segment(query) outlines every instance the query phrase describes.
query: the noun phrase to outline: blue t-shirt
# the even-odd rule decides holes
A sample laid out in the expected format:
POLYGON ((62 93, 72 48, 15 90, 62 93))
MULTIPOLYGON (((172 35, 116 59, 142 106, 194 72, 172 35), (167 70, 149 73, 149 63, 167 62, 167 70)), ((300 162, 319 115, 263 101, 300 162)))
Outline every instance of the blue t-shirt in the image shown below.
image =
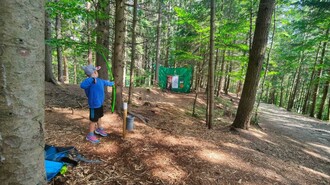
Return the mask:
POLYGON ((99 78, 95 78, 96 82, 95 84, 94 82, 94 78, 90 77, 88 78, 86 78, 80 85, 81 88, 85 90, 86 95, 88 98, 88 102, 89 108, 98 108, 102 106, 103 104, 105 95, 104 94, 104 87, 107 86, 113 86, 115 82, 107 81, 99 78))

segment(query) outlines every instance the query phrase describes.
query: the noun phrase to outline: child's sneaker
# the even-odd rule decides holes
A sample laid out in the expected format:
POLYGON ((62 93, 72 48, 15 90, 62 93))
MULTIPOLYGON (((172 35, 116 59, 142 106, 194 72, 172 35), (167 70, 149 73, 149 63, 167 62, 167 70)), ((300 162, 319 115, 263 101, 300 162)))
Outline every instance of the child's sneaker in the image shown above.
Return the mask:
POLYGON ((95 133, 104 137, 108 136, 108 135, 104 130, 103 128, 99 128, 95 130, 95 133))
POLYGON ((87 140, 95 144, 96 144, 100 142, 95 135, 91 135, 89 133, 86 137, 86 141, 87 140))

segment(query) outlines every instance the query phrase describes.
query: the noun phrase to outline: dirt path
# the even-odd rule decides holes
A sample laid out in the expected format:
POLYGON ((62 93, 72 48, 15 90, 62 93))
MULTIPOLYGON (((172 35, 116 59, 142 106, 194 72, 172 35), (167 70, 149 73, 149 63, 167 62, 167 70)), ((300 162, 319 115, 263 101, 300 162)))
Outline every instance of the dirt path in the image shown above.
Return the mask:
POLYGON ((284 146, 284 156, 298 164, 300 168, 304 169, 310 173, 319 175, 327 179, 330 179, 330 125, 328 122, 324 122, 311 118, 293 113, 269 104, 261 104, 260 125, 267 133, 271 135, 272 141, 280 146, 284 146), (285 153, 285 147, 288 147, 288 153, 285 153))

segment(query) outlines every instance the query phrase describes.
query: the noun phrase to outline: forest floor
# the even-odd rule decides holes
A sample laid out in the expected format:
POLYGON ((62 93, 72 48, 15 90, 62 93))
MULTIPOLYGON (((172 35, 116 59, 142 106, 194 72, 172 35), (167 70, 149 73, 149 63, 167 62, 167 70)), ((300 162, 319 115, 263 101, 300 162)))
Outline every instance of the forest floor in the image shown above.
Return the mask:
POLYGON ((229 126, 233 121, 239 99, 232 95, 222 95, 217 100, 215 108, 215 119, 214 128, 210 130, 206 127, 204 119, 205 98, 201 93, 197 103, 197 117, 191 116, 193 102, 195 94, 182 94, 166 92, 159 89, 135 88, 133 102, 129 110, 149 120, 145 123, 135 116, 133 131, 127 132, 126 138, 122 138, 122 118, 110 112, 107 101, 105 106, 107 110, 103 119, 108 137, 100 138, 101 144, 92 144, 84 139, 88 131, 89 113, 86 97, 82 89, 77 85, 66 85, 56 86, 46 82, 45 138, 47 144, 58 146, 75 146, 84 157, 91 160, 100 160, 102 163, 89 163, 81 162, 75 167, 70 167, 66 174, 55 177, 49 184, 88 185, 114 185, 118 184, 133 185, 137 184, 146 185, 162 184, 195 185, 242 184, 330 184, 330 124, 285 111, 272 105, 261 104, 260 121, 261 128, 252 128, 247 131, 243 130, 231 131, 229 126))

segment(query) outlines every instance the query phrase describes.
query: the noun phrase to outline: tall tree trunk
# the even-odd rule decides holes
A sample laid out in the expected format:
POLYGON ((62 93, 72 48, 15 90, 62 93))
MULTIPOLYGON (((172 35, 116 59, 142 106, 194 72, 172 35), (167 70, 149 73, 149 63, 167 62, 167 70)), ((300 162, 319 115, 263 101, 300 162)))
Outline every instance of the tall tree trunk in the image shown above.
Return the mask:
MULTIPOLYGON (((64 82, 63 76, 62 59, 62 50, 61 45, 58 44, 57 47, 57 54, 58 70, 58 81, 62 83, 64 82)), ((60 40, 61 38, 62 40, 61 27, 61 14, 58 14, 57 12, 56 17, 55 29, 56 35, 56 39, 60 40)), ((59 1, 60 0, 56 0, 57 4, 59 1)))
POLYGON ((329 122, 330 118, 330 99, 328 96, 328 107, 327 116, 326 118, 329 122))
POLYGON ((224 70, 225 60, 225 56, 226 50, 224 50, 222 54, 224 55, 222 55, 222 59, 221 62, 222 60, 220 72, 220 77, 218 83, 218 88, 216 96, 219 97, 219 96, 221 92, 222 86, 220 85, 222 85, 224 70))
POLYGON ((92 48, 92 44, 91 39, 92 41, 91 32, 91 20, 89 14, 91 8, 91 4, 90 2, 86 2, 86 9, 88 13, 87 16, 87 35, 88 49, 87 60, 88 64, 93 64, 93 57, 92 48))
POLYGON ((215 65, 214 69, 215 75, 214 73, 215 78, 214 76, 214 81, 215 85, 214 86, 215 90, 214 92, 216 95, 217 86, 218 76, 217 74, 219 62, 219 49, 216 49, 215 60, 215 65))
POLYGON ((168 7, 167 20, 168 24, 167 25, 167 34, 166 32, 167 36, 166 35, 167 39, 166 46, 165 63, 164 66, 167 67, 169 67, 169 59, 171 48, 171 33, 172 27, 171 23, 172 15, 172 8, 170 0, 169 2, 168 7))
POLYGON ((115 80, 116 92, 116 109, 117 113, 120 113, 123 102, 122 98, 123 82, 124 59, 124 55, 125 23, 125 1, 121 0, 116 0, 115 24, 115 30, 114 53, 113 61, 112 61, 114 68, 113 67, 113 72, 115 80))
POLYGON ((159 1, 158 13, 158 17, 157 30, 157 34, 156 57, 156 62, 155 77, 154 82, 155 80, 155 85, 158 85, 159 77, 159 73, 160 59, 160 55, 161 51, 160 50, 161 34, 161 24, 162 24, 161 20, 162 20, 161 18, 162 14, 161 12, 162 8, 161 10, 162 4, 162 0, 159 1))
POLYGON ((63 78, 63 82, 67 84, 69 83, 69 71, 67 57, 65 56, 63 56, 63 75, 64 73, 63 78))
MULTIPOLYGON (((232 66, 232 61, 227 61, 226 64, 226 73, 224 85, 223 90, 225 94, 228 94, 229 89, 230 85, 231 76, 232 66)), ((228 50, 228 54, 229 58, 231 56, 231 52, 229 51, 228 50)))
POLYGON ((264 89, 264 85, 266 80, 267 74, 269 67, 270 55, 273 47, 273 43, 275 35, 276 25, 276 7, 274 7, 273 16, 273 27, 272 31, 271 42, 269 50, 267 54, 266 66, 263 78, 262 78, 260 94, 259 93, 259 97, 257 97, 257 104, 255 112, 254 123, 256 123, 257 125, 258 119, 258 111, 262 97, 262 96, 264 89))
POLYGON ((2 0, 0 8, 0 41, 1 45, 0 54, 0 110, 1 114, 0 119, 0 182, 5 185, 10 184, 21 185, 26 184, 30 185, 42 184, 46 184, 45 178, 44 157, 44 105, 45 101, 44 97, 45 63, 45 12, 44 5, 45 1, 38 0, 30 1, 25 0, 21 1, 2 0))
POLYGON ((77 60, 78 59, 74 58, 74 64, 73 68, 74 76, 74 84, 77 84, 77 60))
POLYGON ((301 55, 301 56, 299 69, 298 69, 296 77, 294 80, 292 93, 290 95, 288 104, 287 109, 287 111, 291 111, 294 105, 294 104, 296 97, 299 86, 300 79, 302 66, 303 66, 303 62, 305 57, 303 51, 301 55))
POLYGON ((129 91, 128 102, 130 105, 131 101, 132 94, 134 83, 134 76, 135 62, 135 58, 136 40, 136 31, 137 13, 137 0, 134 0, 133 17, 132 34, 132 47, 131 56, 130 73, 130 82, 129 91))
MULTIPOLYGON (((296 112, 301 113, 303 103, 304 95, 306 94, 307 88, 305 86, 307 85, 305 85, 307 80, 304 77, 303 80, 300 86, 298 94, 298 99, 296 105, 293 107, 298 111, 296 112)), ((304 69, 303 70, 304 72, 304 69)))
MULTIPOLYGON (((315 78, 316 80, 313 91, 312 95, 313 95, 312 99, 312 103, 310 111, 310 117, 314 117, 315 112, 315 108, 316 104, 318 91, 319 85, 319 80, 321 76, 322 71, 322 67, 320 67, 317 73, 315 78)), ((324 61, 326 48, 327 46, 327 39, 326 40, 324 43, 323 41, 323 46, 321 56, 319 65, 322 66, 324 61)), ((330 28, 329 27, 326 31, 325 36, 328 38, 330 28)))
POLYGON ((223 86, 223 90, 225 94, 228 94, 227 84, 228 82, 227 83, 228 79, 229 67, 229 61, 227 61, 226 64, 225 71, 224 82, 223 86))
POLYGON ((209 111, 208 118, 208 128, 211 129, 212 129, 213 125, 213 121, 214 103, 214 40, 215 20, 215 0, 211 0, 210 8, 211 10, 210 29, 210 46, 209 65, 209 80, 208 91, 209 97, 208 95, 209 100, 208 111, 209 111))
POLYGON ((199 91, 200 93, 200 81, 201 77, 199 76, 201 76, 203 72, 201 71, 203 71, 200 63, 198 63, 196 68, 198 69, 194 70, 195 72, 196 70, 195 81, 195 97, 193 105, 193 109, 192 114, 193 116, 197 116, 196 111, 196 107, 198 96, 199 91))
POLYGON ((101 66, 101 68, 99 71, 99 77, 103 79, 108 80, 109 79, 109 75, 106 62, 109 62, 109 31, 110 27, 109 23, 110 3, 110 1, 106 0, 99 0, 97 4, 97 11, 96 24, 97 22, 96 31, 97 35, 96 42, 97 46, 96 51, 96 64, 97 66, 101 66))
POLYGON ((296 74, 296 71, 294 75, 295 76, 289 76, 287 82, 287 86, 286 84, 285 88, 286 86, 285 95, 283 99, 283 103, 286 104, 282 106, 284 107, 287 107, 288 101, 288 97, 289 99, 290 94, 292 91, 290 87, 294 85, 293 84, 292 82, 295 78, 296 74))
POLYGON ((248 129, 250 125, 250 120, 253 107, 255 100, 258 83, 260 78, 260 74, 268 39, 268 35, 271 21, 272 13, 274 9, 275 4, 275 0, 261 0, 259 6, 258 14, 257 16, 256 25, 252 47, 252 49, 249 55, 249 62, 246 76, 243 89, 242 96, 240 101, 235 119, 232 125, 233 127, 238 128, 248 129))
POLYGON ((250 0, 250 7, 249 22, 250 22, 249 27, 249 53, 251 53, 252 46, 253 36, 253 20, 254 18, 253 13, 254 1, 256 0, 250 0))
POLYGON ((269 99, 268 103, 271 104, 275 104, 275 93, 276 93, 274 88, 271 88, 270 94, 269 95, 269 99))
MULTIPOLYGON (((329 86, 330 82, 330 80, 328 80, 325 84, 323 89, 323 93, 321 101, 319 107, 317 117, 318 119, 322 119, 323 112, 325 103, 328 93, 329 86)), ((330 76, 330 73, 327 74, 330 76)))
POLYGON ((302 110, 302 114, 307 114, 308 110, 309 101, 311 92, 312 84, 312 82, 315 77, 316 65, 317 65, 318 57, 321 46, 322 43, 320 42, 318 47, 317 50, 315 59, 314 64, 312 70, 312 72, 308 86, 307 92, 305 98, 302 110))
POLYGON ((148 77, 144 78, 144 82, 145 80, 144 84, 148 84, 146 85, 149 86, 151 85, 151 73, 150 75, 151 71, 149 65, 149 59, 148 54, 149 50, 148 46, 147 42, 148 44, 148 39, 145 39, 144 42, 144 60, 145 66, 144 70, 146 74, 147 72, 147 75, 144 75, 148 77))
POLYGON ((280 94, 280 98, 279 107, 283 107, 283 101, 284 87, 283 85, 284 81, 284 75, 282 75, 281 81, 280 94))
MULTIPOLYGON (((52 65, 52 49, 51 45, 50 45, 46 43, 45 46, 45 81, 47 82, 51 82, 54 84, 56 84, 56 82, 55 78, 53 74, 52 65)), ((45 12, 45 40, 47 41, 51 39, 51 22, 49 16, 49 14, 46 10, 45 12)))

